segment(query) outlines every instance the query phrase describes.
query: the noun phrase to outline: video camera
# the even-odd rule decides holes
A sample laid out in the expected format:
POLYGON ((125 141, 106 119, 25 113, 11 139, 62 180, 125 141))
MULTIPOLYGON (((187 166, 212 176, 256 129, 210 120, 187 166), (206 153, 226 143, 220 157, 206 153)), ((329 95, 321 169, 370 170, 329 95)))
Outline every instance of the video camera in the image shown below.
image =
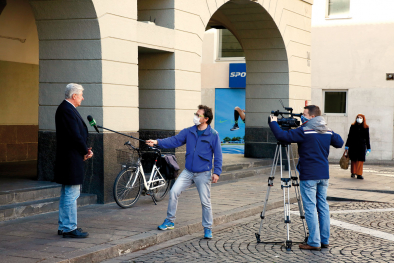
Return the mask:
MULTIPOLYGON (((290 130, 291 128, 295 128, 299 126, 300 126, 300 121, 293 117, 297 117, 301 118, 302 113, 298 114, 293 113, 293 108, 284 106, 282 100, 280 100, 280 102, 282 105, 282 107, 288 112, 280 112, 279 110, 275 111, 271 111, 271 115, 272 114, 275 116, 281 116, 281 118, 278 118, 277 122, 282 129, 283 130, 290 130), (287 118, 283 115, 290 115, 290 117, 287 117, 287 118)), ((269 123, 270 121, 270 116, 269 118, 269 123)))

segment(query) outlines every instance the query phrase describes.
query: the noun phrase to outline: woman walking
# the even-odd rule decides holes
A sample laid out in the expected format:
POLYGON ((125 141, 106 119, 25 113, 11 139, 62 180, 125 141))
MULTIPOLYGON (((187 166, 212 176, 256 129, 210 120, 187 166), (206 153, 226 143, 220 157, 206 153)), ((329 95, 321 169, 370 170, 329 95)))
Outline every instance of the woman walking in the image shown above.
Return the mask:
POLYGON ((369 127, 366 122, 365 116, 361 114, 358 114, 355 122, 351 126, 349 131, 348 138, 345 145, 345 155, 347 152, 351 162, 351 177, 355 179, 355 175, 357 175, 357 179, 364 179, 362 175, 363 173, 363 164, 365 161, 365 156, 369 154, 371 151, 369 135, 369 127))

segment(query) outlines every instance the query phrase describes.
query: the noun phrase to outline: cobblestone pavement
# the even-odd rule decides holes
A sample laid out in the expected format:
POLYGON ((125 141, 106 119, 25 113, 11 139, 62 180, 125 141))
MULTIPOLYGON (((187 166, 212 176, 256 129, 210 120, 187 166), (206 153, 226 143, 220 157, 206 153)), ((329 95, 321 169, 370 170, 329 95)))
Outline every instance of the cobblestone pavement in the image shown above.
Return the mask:
MULTIPOLYGON (((157 225, 163 222, 167 211, 168 197, 156 206, 148 196, 141 198, 132 209, 120 209, 116 204, 94 205, 78 209, 78 225, 91 234, 88 239, 65 239, 57 235, 57 222, 58 212, 44 214, 0 223, 0 262, 67 262, 75 262, 76 258, 83 262, 98 261, 126 253, 130 247, 123 244, 137 247, 143 240, 147 242, 152 239, 157 240, 149 244, 166 243, 167 248, 170 243, 162 241, 171 239, 174 243, 175 237, 187 236, 191 239, 200 240, 201 233, 195 226, 201 226, 201 207, 198 193, 194 187, 183 192, 178 204, 176 231, 164 233, 157 230, 157 225), (197 231, 195 236, 189 234, 197 231), (89 257, 81 259, 84 255, 89 257)), ((373 207, 373 209, 390 209, 394 204, 394 167, 365 165, 364 181, 350 178, 350 171, 341 169, 336 165, 330 165, 330 185, 328 191, 329 200, 360 200, 368 202, 341 208, 344 213, 332 213, 333 230, 343 224, 352 234, 356 229, 361 235, 366 235, 366 228, 374 227, 373 237, 383 236, 390 242, 393 228, 390 219, 394 211, 387 210, 370 213, 349 213, 343 211, 352 210, 366 210, 365 204, 372 207, 376 202, 387 203, 387 207, 373 207), (355 220, 359 223, 354 224, 355 220)), ((252 215, 251 211, 262 206, 266 195, 268 174, 264 173, 259 175, 227 181, 220 181, 212 186, 212 203, 215 221, 215 240, 225 231, 224 224, 228 230, 234 227, 233 223, 225 223, 236 219, 252 215)), ((257 228, 252 227, 244 237, 235 239, 229 239, 223 236, 222 241, 230 245, 231 241, 241 239, 243 243, 235 243, 242 251, 245 244, 248 249, 254 245, 258 255, 261 248, 268 254, 277 253, 278 246, 269 247, 262 244, 256 246, 254 234, 257 228)), ((279 204, 283 201, 282 192, 280 188, 280 177, 278 173, 270 195, 268 205, 279 204)), ((258 224, 257 215, 242 223, 245 233, 253 220, 258 224)), ((269 262, 279 262, 286 253, 280 251, 279 257, 265 258, 269 262)), ((283 228, 281 216, 280 212, 277 221, 277 228, 283 228)), ((229 261, 244 260, 234 254, 234 259, 229 261)), ((293 229, 297 229, 297 220, 294 220, 293 229)), ((226 256, 231 252, 224 252, 218 255, 226 256)), ((296 241, 298 237, 294 234, 291 240, 296 241)), ((289 197, 295 197, 293 188, 289 197)), ((149 247, 143 252, 151 251, 149 247)), ((116 263, 123 259, 118 257, 116 263)), ((201 253, 206 256, 206 251, 201 253)), ((226 160, 235 162, 238 160, 226 160)), ((196 246, 199 247, 199 240, 196 246)), ((333 206, 333 210, 338 208, 333 206)))
MULTIPOLYGON (((257 244, 254 233, 258 230, 260 222, 258 217, 244 219, 242 222, 225 229, 215 232, 212 240, 203 239, 198 235, 191 235, 188 240, 172 246, 158 245, 163 249, 155 251, 153 247, 148 251, 141 251, 112 260, 111 262, 394 262, 394 225, 393 220, 394 204, 364 202, 348 203, 330 203, 331 211, 331 229, 330 248, 319 251, 300 250, 297 244, 293 244, 292 251, 288 251, 279 244, 257 244)), ((275 209, 268 215, 263 228, 262 241, 284 241, 286 237, 286 229, 283 220, 283 209, 275 209)), ((302 241, 304 237, 304 233, 301 221, 296 214, 297 207, 292 206, 293 212, 290 237, 293 242, 302 241)))

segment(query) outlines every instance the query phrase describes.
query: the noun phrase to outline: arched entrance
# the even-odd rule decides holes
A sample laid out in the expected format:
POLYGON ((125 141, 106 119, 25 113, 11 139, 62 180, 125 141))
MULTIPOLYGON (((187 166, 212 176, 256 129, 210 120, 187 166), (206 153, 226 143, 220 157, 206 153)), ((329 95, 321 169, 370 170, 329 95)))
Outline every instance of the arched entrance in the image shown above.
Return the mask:
MULTIPOLYGON (((211 15, 206 29, 215 28, 226 28, 235 36, 241 45, 245 54, 246 70, 247 74, 245 98, 246 112, 245 147, 245 157, 270 157, 274 155, 275 140, 272 136, 268 127, 267 118, 272 110, 282 109, 278 99, 281 99, 286 106, 293 107, 295 112, 302 112, 306 100, 310 100, 310 63, 309 59, 310 45, 310 24, 311 6, 308 2, 296 1, 289 1, 285 3, 281 1, 263 1, 233 0, 221 5, 207 4, 211 15)), ((203 96, 201 101, 205 102, 203 96)))
POLYGON ((0 171, 1 187, 0 191, 5 190, 9 190, 15 180, 26 181, 37 178, 36 167, 38 139, 38 108, 39 86, 39 59, 38 36, 33 13, 27 0, 10 0, 8 1, 1 1, 0 12, 0 114, 0 171))
MULTIPOLYGON (((8 176, 19 176, 46 181, 51 181, 53 177, 53 169, 55 154, 55 125, 54 118, 57 107, 64 98, 64 90, 66 85, 71 82, 81 83, 84 87, 85 101, 79 110, 83 116, 88 115, 94 108, 95 118, 102 122, 102 55, 99 25, 94 4, 90 1, 48 1, 8 0, 2 2, 0 17, 0 99, 1 106, 0 111, 0 162, 7 162, 11 168, 16 167, 8 176)), ((90 172, 86 179, 85 192, 97 193, 103 192, 100 181, 92 185, 89 181, 92 174, 102 174, 102 152, 97 150, 95 164, 88 162, 90 172)), ((102 137, 93 134, 89 137, 92 145, 102 144, 102 137)))

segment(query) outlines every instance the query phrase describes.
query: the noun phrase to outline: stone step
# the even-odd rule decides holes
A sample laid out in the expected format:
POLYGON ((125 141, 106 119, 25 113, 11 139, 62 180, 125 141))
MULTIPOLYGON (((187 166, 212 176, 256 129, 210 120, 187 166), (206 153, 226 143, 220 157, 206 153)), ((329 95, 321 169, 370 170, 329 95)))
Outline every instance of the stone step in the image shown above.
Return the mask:
POLYGON ((272 166, 273 159, 266 158, 249 160, 246 157, 242 162, 236 163, 235 164, 231 163, 224 163, 222 167, 222 171, 223 173, 238 170, 242 170, 251 168, 256 167, 272 166))
POLYGON ((254 176, 259 175, 265 175, 270 174, 272 166, 270 165, 266 165, 264 166, 250 167, 248 168, 229 171, 223 172, 220 176, 220 182, 237 179, 254 176))
MULTIPOLYGON (((0 206, 0 222, 29 216, 51 212, 58 211, 60 197, 56 197, 54 198, 49 198, 40 200, 30 201, 5 205, 0 206)), ((97 196, 92 194, 81 194, 77 201, 78 206, 84 206, 98 203, 97 202, 97 196)))
POLYGON ((56 185, 45 186, 39 187, 34 187, 22 189, 7 191, 0 191, 0 206, 11 204, 20 203, 45 199, 59 197, 60 193, 61 185, 56 184, 56 185))

